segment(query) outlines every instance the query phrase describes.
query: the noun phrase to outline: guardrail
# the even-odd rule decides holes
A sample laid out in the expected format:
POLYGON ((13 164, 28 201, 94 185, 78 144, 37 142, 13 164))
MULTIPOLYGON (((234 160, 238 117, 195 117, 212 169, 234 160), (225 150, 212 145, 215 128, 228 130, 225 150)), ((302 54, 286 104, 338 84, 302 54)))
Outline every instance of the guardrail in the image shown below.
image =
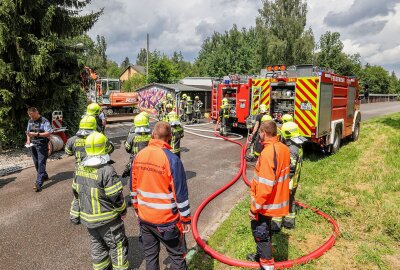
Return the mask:
POLYGON ((362 104, 367 103, 389 102, 400 101, 400 95, 396 94, 369 94, 369 96, 367 100, 362 93, 361 95, 360 93, 359 97, 361 101, 362 104))

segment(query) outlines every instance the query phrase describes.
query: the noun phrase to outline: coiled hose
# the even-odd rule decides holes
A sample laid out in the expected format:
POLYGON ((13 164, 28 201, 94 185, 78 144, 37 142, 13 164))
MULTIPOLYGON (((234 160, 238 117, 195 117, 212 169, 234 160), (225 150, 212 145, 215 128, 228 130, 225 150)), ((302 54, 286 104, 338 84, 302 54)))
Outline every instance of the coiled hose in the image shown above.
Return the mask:
MULTIPOLYGON (((201 213, 208 203, 231 186, 242 176, 245 183, 250 187, 250 182, 246 176, 246 168, 245 153, 248 142, 245 146, 241 143, 220 135, 217 131, 219 120, 214 128, 214 135, 232 143, 236 144, 241 147, 241 165, 239 171, 232 180, 216 191, 203 201, 194 213, 192 225, 192 231, 194 238, 197 243, 208 255, 217 260, 228 265, 249 268, 259 268, 260 264, 256 262, 245 261, 231 258, 220 253, 208 246, 199 235, 197 224, 201 213)), ((293 267, 295 265, 304 264, 323 255, 328 250, 333 246, 336 241, 336 239, 339 235, 339 227, 335 220, 325 213, 319 210, 302 203, 296 201, 296 205, 312 210, 315 213, 323 217, 331 223, 333 230, 332 234, 328 240, 322 245, 310 253, 301 257, 296 259, 278 262, 275 262, 274 266, 276 269, 289 268, 293 267)))

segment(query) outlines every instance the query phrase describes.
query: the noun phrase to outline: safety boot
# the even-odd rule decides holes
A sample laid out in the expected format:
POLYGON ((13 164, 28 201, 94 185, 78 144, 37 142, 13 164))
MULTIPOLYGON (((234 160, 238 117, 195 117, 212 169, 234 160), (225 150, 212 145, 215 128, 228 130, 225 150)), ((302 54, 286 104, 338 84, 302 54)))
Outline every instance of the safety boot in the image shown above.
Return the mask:
POLYGON ((258 262, 260 261, 260 255, 256 253, 251 253, 246 255, 246 259, 249 261, 258 262))

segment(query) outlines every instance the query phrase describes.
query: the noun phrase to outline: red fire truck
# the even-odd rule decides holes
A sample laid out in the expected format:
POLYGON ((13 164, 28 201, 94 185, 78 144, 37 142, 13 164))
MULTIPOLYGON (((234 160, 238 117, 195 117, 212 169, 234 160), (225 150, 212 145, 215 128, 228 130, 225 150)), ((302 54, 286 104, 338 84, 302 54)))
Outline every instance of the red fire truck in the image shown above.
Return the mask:
POLYGON ((223 80, 214 81, 212 88, 212 118, 217 121, 222 99, 227 98, 231 108, 229 122, 232 127, 252 128, 260 105, 265 104, 270 115, 278 122, 283 114, 292 114, 295 122, 299 125, 301 135, 310 141, 319 145, 325 150, 332 153, 338 152, 342 139, 349 137, 356 141, 359 135, 361 115, 360 110, 360 103, 358 98, 359 87, 357 78, 337 75, 330 71, 311 65, 300 65, 287 68, 283 65, 269 66, 261 72, 260 76, 249 78, 241 78, 237 75, 224 77, 223 80))

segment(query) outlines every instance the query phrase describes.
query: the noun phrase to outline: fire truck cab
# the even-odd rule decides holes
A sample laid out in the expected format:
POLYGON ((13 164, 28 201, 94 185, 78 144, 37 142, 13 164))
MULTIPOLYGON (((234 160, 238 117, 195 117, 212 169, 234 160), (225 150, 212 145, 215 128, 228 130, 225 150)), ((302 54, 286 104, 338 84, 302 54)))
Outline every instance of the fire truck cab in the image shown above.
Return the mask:
POLYGON ((341 140, 348 137, 357 140, 359 133, 361 117, 358 95, 359 89, 358 80, 353 77, 339 76, 328 70, 311 65, 304 65, 292 66, 287 69, 284 65, 269 66, 261 71, 261 76, 240 80, 239 76, 227 77, 222 81, 213 82, 212 95, 212 118, 217 119, 222 98, 227 97, 231 106, 230 126, 252 129, 260 105, 265 104, 269 113, 278 124, 283 114, 291 114, 299 127, 301 135, 309 141, 320 145, 323 150, 334 154, 340 148, 341 140))

